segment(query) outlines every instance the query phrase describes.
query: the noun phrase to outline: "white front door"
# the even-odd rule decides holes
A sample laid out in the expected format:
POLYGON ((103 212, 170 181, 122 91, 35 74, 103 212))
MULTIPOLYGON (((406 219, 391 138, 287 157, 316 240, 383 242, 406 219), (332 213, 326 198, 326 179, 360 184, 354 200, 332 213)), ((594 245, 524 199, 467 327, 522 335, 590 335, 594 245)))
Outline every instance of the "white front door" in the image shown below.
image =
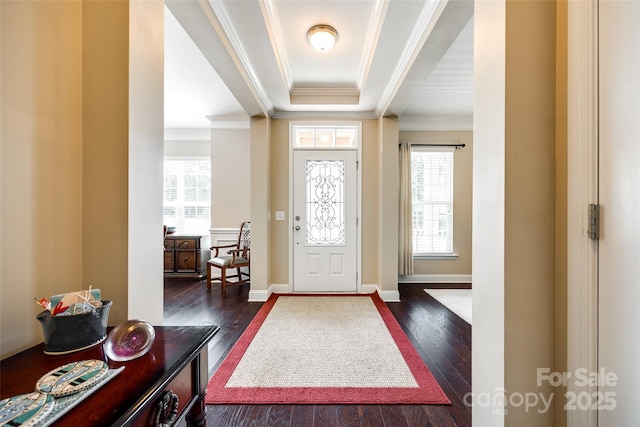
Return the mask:
POLYGON ((293 288, 293 292, 357 292, 357 164, 356 151, 350 150, 294 150, 293 191, 293 288))

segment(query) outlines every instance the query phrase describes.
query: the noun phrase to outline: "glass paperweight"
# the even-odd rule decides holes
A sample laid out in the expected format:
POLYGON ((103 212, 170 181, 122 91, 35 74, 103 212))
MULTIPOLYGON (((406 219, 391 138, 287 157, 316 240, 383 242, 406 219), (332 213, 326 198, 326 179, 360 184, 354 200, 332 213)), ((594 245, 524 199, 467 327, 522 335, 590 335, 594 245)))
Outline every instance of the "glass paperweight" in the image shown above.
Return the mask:
POLYGON ((104 350, 108 358, 114 361, 128 361, 142 356, 148 352, 152 345, 155 339, 155 330, 151 324, 142 320, 129 320, 121 323, 112 329, 104 343, 104 350))

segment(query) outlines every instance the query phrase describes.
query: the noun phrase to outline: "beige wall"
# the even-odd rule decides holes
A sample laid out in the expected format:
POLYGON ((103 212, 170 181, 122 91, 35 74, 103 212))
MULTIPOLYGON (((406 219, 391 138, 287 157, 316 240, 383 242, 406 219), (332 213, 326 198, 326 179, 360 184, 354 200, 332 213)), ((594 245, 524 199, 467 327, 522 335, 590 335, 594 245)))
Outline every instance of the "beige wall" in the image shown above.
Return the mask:
POLYGON ((380 217, 377 226, 377 231, 380 240, 378 248, 379 255, 376 259, 378 263, 379 285, 381 295, 385 301, 399 300, 398 287, 398 260, 399 247, 398 236, 399 216, 398 212, 399 198, 399 131, 397 117, 382 117, 377 121, 378 133, 377 147, 378 153, 378 165, 379 169, 377 182, 379 198, 378 203, 378 209, 380 217))
POLYGON ((289 250, 290 246, 289 222, 289 120, 279 119, 272 119, 272 126, 270 159, 271 165, 270 180, 270 192, 271 196, 270 205, 272 210, 269 224, 271 239, 269 252, 274 255, 270 257, 271 279, 271 284, 289 284, 289 250), (275 221, 275 211, 285 211, 285 221, 275 221))
MULTIPOLYGON (((523 392, 534 390, 548 397, 555 391, 547 384, 537 385, 537 368, 548 368, 554 372, 555 226, 555 142, 556 3, 552 2, 521 1, 506 3, 506 46, 505 187, 505 355, 505 387, 510 393, 523 392)), ((553 410, 541 413, 512 405, 507 408, 506 426, 530 426, 553 425, 553 410)))
POLYGON ((279 255, 270 251, 271 232, 268 214, 272 206, 271 187, 270 183, 273 179, 271 170, 272 122, 270 118, 260 117, 252 117, 250 124, 250 160, 251 180, 250 184, 251 204, 251 279, 249 300, 265 300, 268 287, 272 282, 272 272, 271 259, 279 255))
POLYGON ((374 120, 367 120, 362 122, 362 213, 361 224, 362 235, 361 239, 362 259, 362 277, 361 284, 366 285, 376 285, 380 283, 378 263, 380 263, 380 236, 378 232, 381 217, 379 208, 380 202, 380 192, 379 183, 380 167, 379 135, 378 122, 374 120))
POLYGON ((128 108, 128 66, 128 39, 128 2, 114 2, 110 6, 103 2, 83 2, 83 78, 82 82, 83 106, 83 259, 83 281, 102 289, 103 297, 114 302, 110 314, 110 321, 116 323, 127 319, 128 295, 127 289, 128 239, 128 108), (105 254, 109 254, 109 262, 105 262, 105 254))
POLYGON ((457 259, 447 260, 436 260, 414 259, 414 274, 457 274, 472 275, 472 190, 473 156, 473 133, 469 131, 400 131, 400 139, 410 141, 417 144, 421 143, 438 144, 451 144, 464 143, 466 147, 454 151, 454 234, 453 251, 459 255, 457 259))
POLYGON ((105 299, 115 301, 108 322, 112 325, 133 316, 156 323, 162 319, 161 227, 162 181, 162 47, 163 3, 159 1, 131 4, 127 2, 64 2, 0 2, 2 47, 1 52, 2 116, 0 254, 0 356, 4 357, 42 341, 42 332, 35 318, 38 310, 32 299, 94 286, 101 288, 105 299), (130 173, 129 161, 135 162, 135 170, 130 173), (129 32, 130 18, 136 28, 129 32), (130 53, 137 57, 130 62, 130 53))
POLYGON ((212 176, 211 201, 212 205, 211 228, 240 228, 241 222, 250 219, 251 185, 250 179, 252 171, 250 167, 251 154, 250 149, 250 130, 234 130, 212 129, 211 134, 211 170, 212 176))
POLYGON ((81 124, 82 92, 79 83, 82 79, 81 55, 82 7, 80 2, 2 2, 0 4, 1 82, 0 212, 0 357, 3 358, 42 341, 42 331, 34 316, 40 311, 33 301, 34 297, 47 297, 55 293, 69 291, 82 287, 82 169, 81 124))

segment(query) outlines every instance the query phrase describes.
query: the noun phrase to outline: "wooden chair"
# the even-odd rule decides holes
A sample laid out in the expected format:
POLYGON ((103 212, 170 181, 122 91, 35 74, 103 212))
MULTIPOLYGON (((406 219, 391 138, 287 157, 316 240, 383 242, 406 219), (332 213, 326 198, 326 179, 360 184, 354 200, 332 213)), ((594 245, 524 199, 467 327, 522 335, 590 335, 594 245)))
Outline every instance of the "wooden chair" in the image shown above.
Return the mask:
POLYGON ((250 282, 250 220, 242 223, 236 244, 216 246, 210 247, 213 257, 207 261, 207 290, 211 290, 211 285, 212 281, 220 281, 221 285, 221 293, 222 297, 226 297, 226 286, 237 285, 250 282), (220 277, 212 277, 212 268, 216 268, 220 269, 220 277), (236 269, 235 274, 229 275, 226 271, 230 269, 236 269), (227 249, 227 255, 221 256, 220 249, 227 249))

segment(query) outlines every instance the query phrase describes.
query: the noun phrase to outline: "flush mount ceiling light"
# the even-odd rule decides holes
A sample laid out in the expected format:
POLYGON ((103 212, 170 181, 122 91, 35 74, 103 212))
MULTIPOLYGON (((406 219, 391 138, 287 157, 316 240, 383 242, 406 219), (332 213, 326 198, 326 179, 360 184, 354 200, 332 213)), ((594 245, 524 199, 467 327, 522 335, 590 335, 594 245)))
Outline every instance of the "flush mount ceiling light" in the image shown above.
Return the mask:
POLYGON ((310 43, 315 49, 321 52, 325 52, 330 50, 334 45, 337 38, 337 31, 333 27, 326 25, 316 25, 309 29, 307 33, 307 36, 310 43))

